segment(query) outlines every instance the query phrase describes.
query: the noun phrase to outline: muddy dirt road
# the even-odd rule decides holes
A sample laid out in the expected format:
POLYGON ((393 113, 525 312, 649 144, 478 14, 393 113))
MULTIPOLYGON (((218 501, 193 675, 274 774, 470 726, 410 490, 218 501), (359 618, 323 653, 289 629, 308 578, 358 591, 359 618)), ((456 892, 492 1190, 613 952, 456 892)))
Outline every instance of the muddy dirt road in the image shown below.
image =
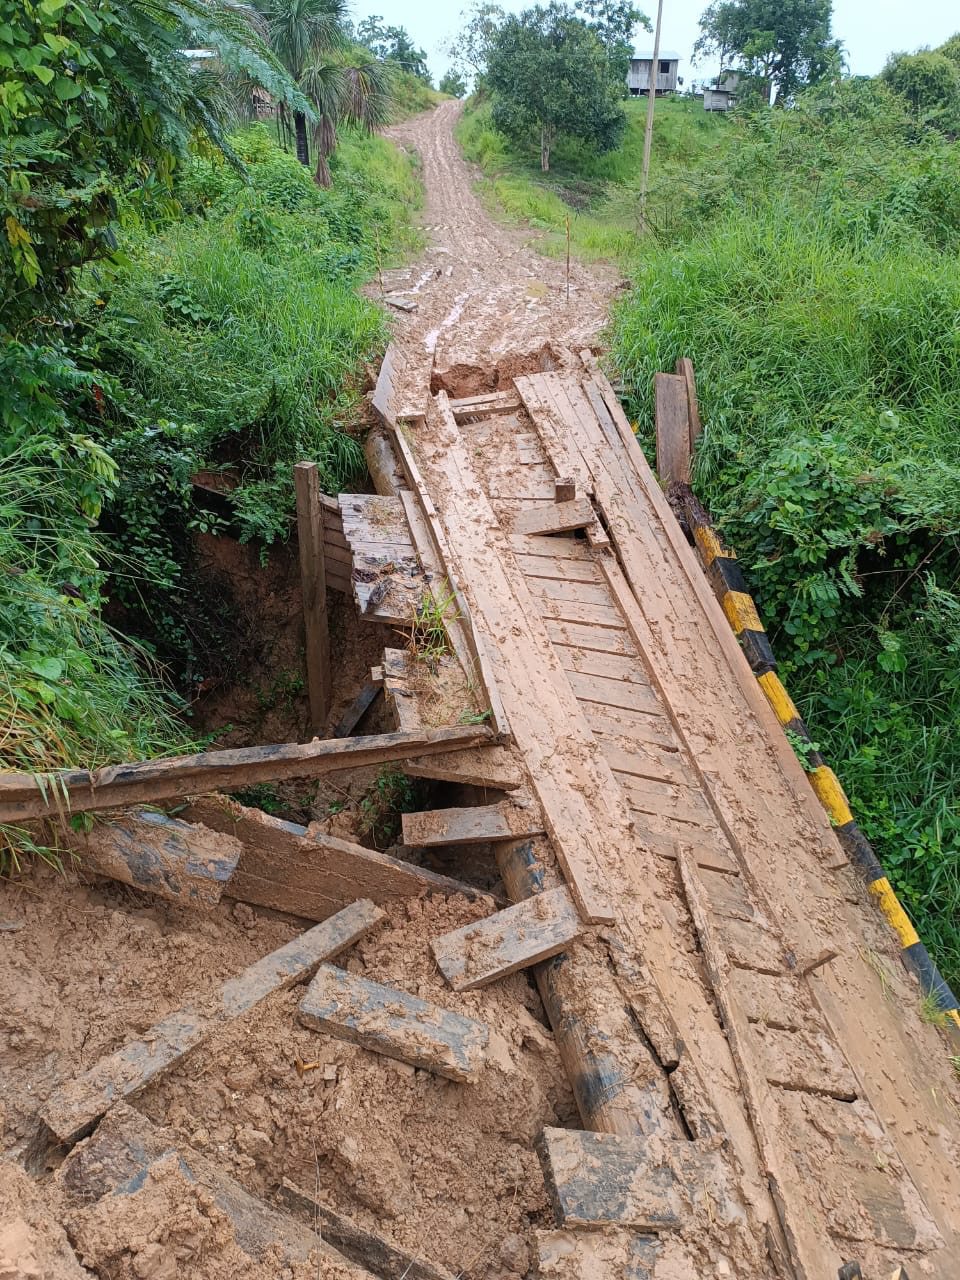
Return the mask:
POLYGON ((562 345, 574 350, 593 342, 605 324, 610 300, 620 281, 614 268, 571 263, 568 301, 566 263, 536 253, 536 233, 496 223, 474 192, 474 177, 452 134, 462 104, 446 101, 433 112, 418 116, 387 131, 396 144, 417 152, 421 160, 426 202, 422 220, 430 244, 414 265, 383 274, 387 299, 416 304, 416 311, 400 314, 394 328, 408 361, 404 384, 414 402, 429 384, 432 363, 434 391, 456 379, 459 395, 472 393, 464 379, 463 366, 487 366, 508 375, 510 353, 531 353, 542 347, 562 345))

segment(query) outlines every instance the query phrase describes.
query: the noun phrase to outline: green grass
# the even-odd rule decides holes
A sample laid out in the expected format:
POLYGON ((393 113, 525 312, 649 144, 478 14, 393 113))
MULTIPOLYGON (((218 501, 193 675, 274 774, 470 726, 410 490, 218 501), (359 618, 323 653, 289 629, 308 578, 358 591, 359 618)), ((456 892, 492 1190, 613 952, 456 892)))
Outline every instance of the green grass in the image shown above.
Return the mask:
POLYGON ((394 82, 392 119, 396 122, 430 109, 447 99, 448 95, 440 93, 427 85, 420 79, 407 71, 401 70, 395 73, 394 82))
POLYGON ((949 981, 960 987, 960 559, 960 463, 955 436, 960 414, 960 179, 956 144, 918 131, 881 89, 854 81, 841 91, 814 94, 796 110, 731 121, 733 142, 701 170, 635 264, 633 292, 615 309, 612 353, 645 446, 652 454, 652 374, 688 354, 695 360, 705 433, 698 447, 694 483, 740 556, 794 700, 850 796, 854 812, 949 981))
MULTIPOLYGON (((627 128, 622 145, 604 155, 573 139, 560 139, 554 148, 549 174, 540 172, 538 151, 532 146, 518 149, 492 127, 490 101, 470 98, 456 132, 465 155, 482 169, 481 190, 494 214, 528 225, 540 233, 536 247, 547 256, 562 256, 566 250, 566 218, 570 218, 571 247, 585 261, 614 260, 629 264, 639 251, 639 188, 646 103, 635 99, 626 102, 627 128)), ((650 203, 657 217, 677 199, 680 189, 685 189, 693 166, 727 139, 726 122, 704 112, 700 103, 691 99, 675 98, 657 102, 650 203)))

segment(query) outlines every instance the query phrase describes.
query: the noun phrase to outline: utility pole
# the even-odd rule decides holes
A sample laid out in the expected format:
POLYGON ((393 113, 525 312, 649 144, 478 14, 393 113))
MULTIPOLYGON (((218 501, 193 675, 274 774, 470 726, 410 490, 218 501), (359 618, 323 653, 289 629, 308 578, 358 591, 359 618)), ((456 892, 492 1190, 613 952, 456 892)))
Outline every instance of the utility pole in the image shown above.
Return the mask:
POLYGON ((643 155, 640 200, 640 219, 642 229, 646 228, 646 206, 652 143, 656 89, 658 73, 663 4, 663 0, 658 0, 658 5, 654 39, 654 45, 650 72, 643 155))

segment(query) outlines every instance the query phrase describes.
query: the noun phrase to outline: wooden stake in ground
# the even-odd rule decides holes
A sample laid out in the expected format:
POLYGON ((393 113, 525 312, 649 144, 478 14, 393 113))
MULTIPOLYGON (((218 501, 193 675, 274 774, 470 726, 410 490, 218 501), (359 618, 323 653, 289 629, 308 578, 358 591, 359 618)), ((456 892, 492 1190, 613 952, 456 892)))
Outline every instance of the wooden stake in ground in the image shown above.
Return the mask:
POLYGON ((644 141, 640 198, 640 213, 641 229, 646 230, 646 205, 652 142, 656 90, 663 8, 663 0, 658 0, 658 6, 653 49, 649 79, 649 86, 644 141))
POLYGON ((569 304, 570 296, 570 270, 571 238, 570 217, 568 213, 565 220, 566 226, 566 303, 569 304))
POLYGON ((320 736, 330 706, 331 688, 330 651, 326 599, 326 586, 318 471, 315 462, 299 462, 294 468, 297 511, 298 536, 305 631, 305 658, 310 708, 311 727, 314 734, 320 736))

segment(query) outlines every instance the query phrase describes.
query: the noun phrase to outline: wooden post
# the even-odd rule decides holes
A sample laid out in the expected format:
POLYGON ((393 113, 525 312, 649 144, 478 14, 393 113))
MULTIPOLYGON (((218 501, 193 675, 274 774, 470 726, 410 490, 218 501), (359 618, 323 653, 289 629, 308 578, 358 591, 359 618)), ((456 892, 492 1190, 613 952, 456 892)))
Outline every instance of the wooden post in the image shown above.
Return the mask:
POLYGON ((658 72, 663 6, 663 0, 658 0, 658 5, 648 90, 648 98, 644 138, 640 198, 640 212, 641 230, 646 231, 646 209, 653 130, 657 77, 658 72))
POLYGON ((316 463, 300 461, 294 468, 297 511, 298 536, 305 631, 305 660, 309 698, 311 731, 317 736, 321 735, 331 701, 330 647, 326 603, 326 587, 318 472, 316 463))

